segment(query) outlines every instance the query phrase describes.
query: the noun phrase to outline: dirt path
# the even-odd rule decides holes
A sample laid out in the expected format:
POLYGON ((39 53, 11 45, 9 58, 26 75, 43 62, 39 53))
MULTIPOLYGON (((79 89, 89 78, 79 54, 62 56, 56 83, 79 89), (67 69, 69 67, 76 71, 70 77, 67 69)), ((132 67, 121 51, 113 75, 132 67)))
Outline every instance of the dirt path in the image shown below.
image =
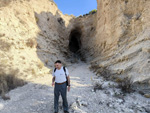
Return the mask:
MULTIPOLYGON (((150 112, 149 106, 150 104, 150 100, 136 93, 131 94, 127 94, 126 96, 119 97, 123 94, 122 93, 119 89, 115 88, 116 84, 110 81, 104 81, 103 78, 96 78, 95 74, 90 71, 87 64, 80 62, 79 63, 68 66, 68 68, 71 78, 71 90, 68 94, 68 101, 70 108, 70 112, 73 113, 127 113, 146 113, 150 112), (93 83, 93 77, 95 82, 96 81, 97 81, 102 84, 102 89, 104 90, 98 90, 94 91, 92 83, 93 83)), ((0 113, 53 113, 53 88, 51 85, 51 75, 44 75, 46 76, 35 79, 36 83, 29 83, 23 87, 19 87, 9 92, 8 94, 11 98, 11 100, 4 101, 0 98, 0 113)), ((63 113, 62 106, 61 107, 62 100, 60 96, 60 108, 59 106, 60 112, 58 113, 63 113)))

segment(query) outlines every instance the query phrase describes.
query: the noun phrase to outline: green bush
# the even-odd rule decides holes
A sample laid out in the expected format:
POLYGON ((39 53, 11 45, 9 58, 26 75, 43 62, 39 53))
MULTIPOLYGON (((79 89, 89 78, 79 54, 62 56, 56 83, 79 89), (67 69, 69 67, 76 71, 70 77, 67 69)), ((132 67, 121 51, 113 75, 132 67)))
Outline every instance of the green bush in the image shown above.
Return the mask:
POLYGON ((95 9, 91 11, 90 10, 89 14, 93 14, 97 12, 97 10, 95 9))
MULTIPOLYGON (((94 14, 98 11, 95 9, 91 11, 88 13, 82 15, 85 16, 92 14, 94 14)), ((81 15, 78 17, 83 17, 81 15)))

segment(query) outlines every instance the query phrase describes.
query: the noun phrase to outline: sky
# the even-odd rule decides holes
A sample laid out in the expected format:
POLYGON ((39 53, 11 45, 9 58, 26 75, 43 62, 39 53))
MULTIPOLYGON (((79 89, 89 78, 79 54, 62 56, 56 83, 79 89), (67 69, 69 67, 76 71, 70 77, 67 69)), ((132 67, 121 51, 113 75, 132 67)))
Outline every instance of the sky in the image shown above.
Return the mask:
POLYGON ((90 12, 91 10, 96 9, 97 9, 97 1, 95 0, 54 0, 54 1, 57 5, 60 10, 61 10, 63 14, 67 14, 69 15, 74 14, 72 15, 77 16, 85 14, 90 12))

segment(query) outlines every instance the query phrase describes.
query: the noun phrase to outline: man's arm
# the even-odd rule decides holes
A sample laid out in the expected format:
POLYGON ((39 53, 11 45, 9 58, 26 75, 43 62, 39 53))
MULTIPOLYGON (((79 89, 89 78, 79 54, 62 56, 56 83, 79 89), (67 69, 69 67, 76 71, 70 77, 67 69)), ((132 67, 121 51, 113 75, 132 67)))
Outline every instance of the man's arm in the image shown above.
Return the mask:
POLYGON ((69 75, 67 76, 68 82, 68 93, 70 90, 70 79, 69 75))
POLYGON ((70 85, 70 78, 69 73, 67 68, 65 68, 66 70, 66 74, 68 82, 69 87, 70 85))
POLYGON ((70 86, 70 79, 69 74, 67 77, 68 81, 68 85, 70 86))
POLYGON ((54 86, 55 82, 54 84, 55 78, 53 75, 52 82, 52 86, 54 86))

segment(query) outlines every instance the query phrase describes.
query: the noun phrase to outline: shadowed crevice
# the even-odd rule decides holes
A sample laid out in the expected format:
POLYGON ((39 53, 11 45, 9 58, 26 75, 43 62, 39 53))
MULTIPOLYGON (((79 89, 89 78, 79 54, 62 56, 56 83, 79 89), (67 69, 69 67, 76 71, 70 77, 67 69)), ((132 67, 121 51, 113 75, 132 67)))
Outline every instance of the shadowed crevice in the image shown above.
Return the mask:
POLYGON ((77 55, 81 48, 81 31, 77 29, 75 29, 71 31, 69 39, 69 50, 74 53, 77 53, 77 55))

